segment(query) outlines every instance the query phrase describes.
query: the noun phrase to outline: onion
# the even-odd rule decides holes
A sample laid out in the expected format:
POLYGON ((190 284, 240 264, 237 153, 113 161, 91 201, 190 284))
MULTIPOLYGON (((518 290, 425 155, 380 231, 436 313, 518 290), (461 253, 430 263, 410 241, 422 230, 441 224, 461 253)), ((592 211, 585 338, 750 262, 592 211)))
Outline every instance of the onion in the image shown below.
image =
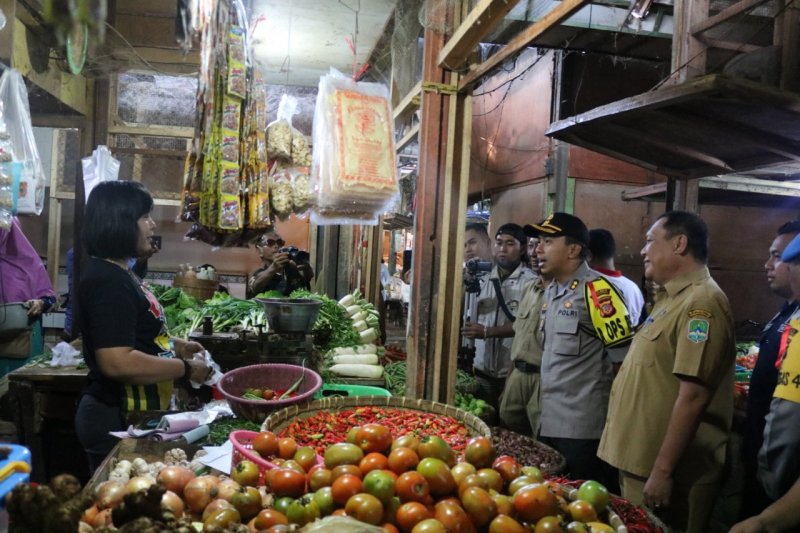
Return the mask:
POLYGON ((82 515, 80 521, 85 523, 91 525, 99 511, 98 507, 96 505, 92 505, 85 510, 82 515))
POLYGON ((211 501, 217 497, 219 480, 216 476, 210 475, 205 475, 194 478, 188 482, 184 488, 183 495, 184 500, 190 510, 200 513, 211 501))
POLYGON ((184 502, 174 491, 167 490, 162 497, 161 504, 162 508, 172 513, 176 520, 178 520, 182 518, 184 511, 184 502))
POLYGON ((229 478, 226 478, 219 482, 218 487, 218 498, 226 500, 230 502, 233 495, 235 493, 241 488, 241 485, 235 481, 229 478))
POLYGON ((203 511, 202 516, 202 520, 204 523, 206 519, 214 513, 222 509, 235 509, 234 505, 228 501, 221 498, 217 498, 208 504, 203 511))
POLYGON ((95 502, 99 510, 116 507, 122 500, 126 493, 124 484, 117 481, 107 481, 99 485, 95 493, 95 502))
POLYGON ((132 494, 136 493, 142 490, 146 490, 156 482, 152 477, 148 476, 135 476, 129 480, 125 487, 126 492, 132 494))
POLYGON ((179 466, 167 466, 160 471, 156 479, 157 482, 168 490, 173 492, 180 496, 182 495, 185 485, 192 479, 196 477, 193 471, 187 468, 179 466))
POLYGON ((107 526, 111 526, 113 524, 112 517, 112 509, 104 509, 100 511, 95 517, 92 524, 93 528, 99 528, 107 526))

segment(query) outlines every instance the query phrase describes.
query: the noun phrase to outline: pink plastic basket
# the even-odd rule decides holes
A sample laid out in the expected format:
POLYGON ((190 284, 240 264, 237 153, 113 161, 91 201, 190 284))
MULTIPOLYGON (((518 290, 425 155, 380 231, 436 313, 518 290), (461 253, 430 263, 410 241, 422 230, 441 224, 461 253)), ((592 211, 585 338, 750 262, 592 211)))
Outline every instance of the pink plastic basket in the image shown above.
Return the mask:
POLYGON ((261 364, 242 367, 230 371, 225 374, 217 385, 218 390, 228 402, 234 414, 239 418, 260 423, 272 412, 299 403, 311 400, 313 396, 322 386, 322 379, 319 374, 309 369, 297 365, 281 364, 261 364), (260 388, 268 387, 274 390, 284 390, 289 388, 304 374, 304 379, 297 391, 297 396, 281 400, 248 400, 241 397, 246 388, 260 388))

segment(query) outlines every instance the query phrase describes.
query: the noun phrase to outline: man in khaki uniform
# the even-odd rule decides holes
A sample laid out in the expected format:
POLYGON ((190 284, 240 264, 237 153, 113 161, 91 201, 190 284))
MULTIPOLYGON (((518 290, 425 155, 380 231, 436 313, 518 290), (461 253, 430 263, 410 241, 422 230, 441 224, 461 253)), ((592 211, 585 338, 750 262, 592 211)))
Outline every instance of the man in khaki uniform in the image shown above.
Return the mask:
POLYGON ((499 415, 504 426, 518 433, 533 436, 538 434, 541 409, 540 370, 543 347, 543 332, 540 326, 540 313, 544 300, 544 289, 551 279, 539 277, 528 287, 519 304, 516 319, 513 323, 513 340, 511 348, 512 369, 507 378, 501 399, 499 415))
POLYGON ((647 233, 646 243, 642 251, 646 278, 661 286, 653 311, 635 336, 612 389, 607 419, 598 453, 599 457, 620 470, 623 496, 636 504, 643 504, 660 512, 666 523, 676 531, 705 532, 718 490, 724 464, 733 410, 733 387, 735 352, 732 315, 727 298, 710 276, 706 264, 708 252, 708 232, 705 224, 697 215, 674 210, 659 217, 647 233))

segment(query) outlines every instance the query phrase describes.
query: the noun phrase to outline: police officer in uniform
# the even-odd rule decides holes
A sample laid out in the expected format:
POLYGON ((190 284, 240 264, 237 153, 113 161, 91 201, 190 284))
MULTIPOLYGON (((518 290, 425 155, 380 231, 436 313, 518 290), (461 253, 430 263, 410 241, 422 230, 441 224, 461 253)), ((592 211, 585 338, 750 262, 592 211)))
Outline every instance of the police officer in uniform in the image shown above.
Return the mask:
POLYGON ((523 296, 518 308, 516 319, 509 327, 513 328, 513 339, 511 349, 512 368, 507 378, 501 399, 499 414, 502 424, 506 427, 518 433, 533 436, 537 435, 541 410, 541 386, 540 371, 543 349, 543 332, 540 326, 541 308, 544 303, 545 288, 551 279, 543 275, 529 285, 523 296))
POLYGON ((733 411, 733 387, 735 352, 732 313, 726 296, 710 276, 706 263, 708 252, 708 233, 705 223, 695 214, 679 211, 662 214, 647 232, 646 243, 642 251, 646 278, 658 284, 661 292, 650 315, 635 336, 612 389, 607 420, 598 453, 600 457, 620 470, 623 497, 638 505, 643 504, 657 511, 673 531, 705 532, 718 490, 724 464, 733 411))
POLYGON ((757 454, 763 442, 765 418, 769 411, 777 379, 778 371, 775 365, 782 336, 789 319, 798 308, 797 296, 793 292, 790 282, 789 265, 781 261, 781 256, 787 246, 800 232, 800 221, 792 221, 784 224, 777 230, 777 235, 770 246, 768 259, 765 266, 769 287, 772 292, 786 300, 780 310, 769 322, 764 329, 759 344, 758 360, 752 374, 748 394, 746 415, 742 446, 743 478, 743 485, 748 488, 748 493, 743 499, 740 520, 760 513, 770 502, 764 493, 756 477, 757 467, 757 454))
MULTIPOLYGON (((541 413, 540 440, 553 447, 565 456, 568 471, 575 479, 594 479, 606 485, 610 490, 616 488, 616 474, 596 456, 612 381, 612 365, 603 339, 599 337, 592 319, 586 295, 586 286, 599 278, 599 274, 589 268, 587 263, 589 235, 587 227, 578 217, 557 211, 540 223, 526 228, 528 235, 539 237, 537 252, 541 274, 554 279, 545 290, 545 302, 542 306, 540 322, 544 337, 541 373, 541 413)), ((608 318, 615 319, 627 319, 627 312, 619 295, 608 318)))
MULTIPOLYGON (((766 420, 763 443, 758 455, 758 477, 769 501, 775 501, 758 514, 734 526, 731 531, 735 533, 757 533, 775 531, 797 531, 800 527, 800 514, 796 511, 800 505, 800 337, 796 336, 800 328, 800 311, 795 310, 780 338, 778 352, 778 371, 772 400, 766 420)), ((789 283, 794 294, 800 294, 800 234, 785 247, 779 261, 788 266, 789 283)))
POLYGON ((477 320, 463 324, 461 335, 475 340, 474 373, 480 387, 477 396, 489 403, 495 410, 499 410, 499 398, 503 390, 511 365, 510 352, 512 341, 513 330, 505 326, 514 321, 519 303, 525 290, 537 277, 526 265, 527 259, 525 249, 527 240, 520 225, 508 223, 498 228, 495 238, 494 254, 495 264, 489 276, 482 279, 477 304, 477 320))

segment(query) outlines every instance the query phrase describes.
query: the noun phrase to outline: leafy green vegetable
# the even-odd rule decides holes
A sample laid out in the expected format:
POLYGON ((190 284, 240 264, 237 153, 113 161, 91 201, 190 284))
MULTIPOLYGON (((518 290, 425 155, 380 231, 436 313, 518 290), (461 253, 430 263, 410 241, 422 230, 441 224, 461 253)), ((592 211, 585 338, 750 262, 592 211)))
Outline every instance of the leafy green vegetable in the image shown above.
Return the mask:
POLYGON ((218 446, 224 444, 229 438, 230 433, 234 431, 241 430, 260 431, 261 425, 262 424, 241 419, 228 417, 214 420, 209 427, 210 432, 203 444, 210 446, 218 446))
POLYGON ((352 329, 352 322, 344 309, 334 300, 325 295, 315 293, 302 289, 292 291, 290 298, 302 298, 318 300, 322 302, 317 320, 311 330, 314 337, 314 344, 324 353, 338 347, 359 345, 359 334, 352 329))
POLYGON ((284 294, 280 291, 276 290, 270 290, 256 295, 256 298, 262 299, 275 298, 284 298, 284 294))

